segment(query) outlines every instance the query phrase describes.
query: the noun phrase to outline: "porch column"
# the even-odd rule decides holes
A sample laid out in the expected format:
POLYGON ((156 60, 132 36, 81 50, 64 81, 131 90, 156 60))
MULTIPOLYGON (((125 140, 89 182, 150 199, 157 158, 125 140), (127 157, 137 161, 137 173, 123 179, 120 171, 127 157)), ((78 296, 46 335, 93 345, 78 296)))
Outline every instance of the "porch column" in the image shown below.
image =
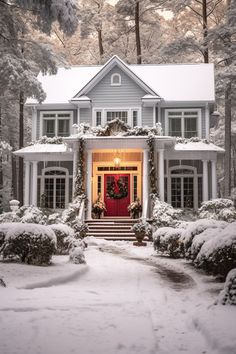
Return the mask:
POLYGON ((72 199, 73 199, 75 191, 75 182, 77 174, 77 168, 78 156, 78 152, 76 148, 74 149, 73 158, 73 192, 72 199))
POLYGON ((158 170, 158 178, 159 184, 158 182, 159 190, 159 196, 161 201, 164 201, 164 150, 162 149, 160 149, 159 152, 158 170))
POLYGON ((38 169, 37 167, 38 163, 37 161, 33 161, 32 164, 33 164, 32 175, 32 205, 37 206, 37 179, 38 169))
POLYGON ((203 201, 207 201, 209 199, 208 188, 208 160, 203 160, 203 201))
POLYGON ((149 189, 149 183, 148 164, 148 151, 146 148, 143 152, 143 193, 142 197, 143 201, 143 209, 142 218, 147 218, 148 210, 149 189))
POLYGON ((24 205, 28 206, 29 204, 29 194, 30 190, 29 192, 30 184, 30 163, 29 161, 25 161, 25 169, 24 186, 24 205))
POLYGON ((88 200, 87 217, 87 219, 91 219, 92 207, 92 152, 93 151, 89 150, 87 152, 87 159, 86 164, 87 170, 86 187, 86 192, 88 200))
POLYGON ((216 162, 215 160, 211 160, 211 164, 212 176, 212 199, 218 198, 217 197, 217 181, 216 166, 216 162))

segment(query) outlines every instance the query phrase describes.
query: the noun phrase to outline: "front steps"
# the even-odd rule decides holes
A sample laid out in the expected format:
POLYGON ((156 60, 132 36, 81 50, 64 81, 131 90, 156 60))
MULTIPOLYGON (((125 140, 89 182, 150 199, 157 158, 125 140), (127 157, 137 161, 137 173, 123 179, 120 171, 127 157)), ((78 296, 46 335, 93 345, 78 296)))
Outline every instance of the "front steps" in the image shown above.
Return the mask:
POLYGON ((134 234, 131 230, 131 228, 138 220, 122 218, 105 218, 101 219, 95 219, 87 220, 86 222, 88 226, 89 230, 86 236, 93 236, 97 238, 108 240, 112 240, 116 241, 118 240, 135 241, 136 239, 134 234))

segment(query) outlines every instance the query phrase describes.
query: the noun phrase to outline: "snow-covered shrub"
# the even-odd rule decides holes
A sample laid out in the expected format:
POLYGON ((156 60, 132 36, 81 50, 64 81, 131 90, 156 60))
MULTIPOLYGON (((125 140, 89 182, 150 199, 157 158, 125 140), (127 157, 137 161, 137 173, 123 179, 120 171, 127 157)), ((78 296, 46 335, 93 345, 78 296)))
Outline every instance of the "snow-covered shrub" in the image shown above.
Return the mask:
POLYGON ((1 249, 3 260, 11 260, 18 261, 24 263, 36 265, 46 265, 50 264, 51 258, 55 251, 56 245, 56 237, 54 233, 51 228, 46 226, 33 224, 13 223, 7 232, 4 243, 1 249))
POLYGON ((48 225, 58 224, 62 223, 61 218, 61 213, 54 213, 52 215, 51 213, 48 217, 47 222, 48 225))
POLYGON ((172 206, 167 203, 164 202, 159 200, 159 198, 155 197, 153 201, 153 211, 152 215, 153 219, 153 224, 155 227, 174 226, 175 226, 182 212, 181 210, 174 209, 172 206))
POLYGON ((77 221, 76 219, 79 213, 82 201, 86 198, 84 197, 86 196, 82 195, 75 198, 72 203, 69 204, 68 208, 63 211, 61 218, 62 222, 72 227, 77 223, 77 221))
POLYGON ((69 250, 73 247, 73 245, 76 241, 74 232, 72 228, 64 224, 54 224, 47 227, 50 227, 52 229, 56 236, 57 240, 57 245, 56 254, 61 255, 65 255, 69 254, 69 250))
POLYGON ((75 264, 82 264, 86 263, 86 262, 83 250, 81 247, 74 247, 76 248, 72 248, 69 254, 69 257, 71 261, 75 264))
POLYGON ((154 248, 156 250, 164 253, 168 255, 173 258, 179 258, 183 256, 182 252, 180 248, 179 239, 184 229, 180 228, 164 227, 159 229, 155 232, 153 236, 154 248))
POLYGON ((203 231, 203 232, 195 236, 193 239, 190 251, 190 256, 193 261, 197 256, 201 249, 204 243, 208 241, 214 237, 218 234, 216 229, 214 228, 210 228, 203 231))
POLYGON ((4 243, 5 239, 7 233, 10 228, 11 226, 12 228, 12 223, 4 223, 0 224, 0 249, 1 247, 4 243))
POLYGON ((7 212, 0 215, 0 224, 5 223, 9 223, 20 222, 20 217, 14 212, 7 212))
POLYGON ((208 241, 203 244, 200 251, 197 256, 194 262, 196 266, 205 270, 210 273, 215 274, 219 274, 225 277, 231 269, 236 268, 236 222, 229 224, 225 229, 215 229, 216 235, 208 241))
POLYGON ((208 201, 206 201, 202 203, 200 208, 199 209, 199 217, 202 218, 212 219, 219 220, 223 220, 229 222, 233 222, 236 218, 236 209, 235 209, 233 201, 229 199, 225 199, 219 198, 220 199, 215 199, 208 201))
POLYGON ((24 223, 32 223, 44 225, 47 223, 47 217, 44 212, 37 207, 33 206, 24 206, 20 208, 19 213, 20 215, 21 213, 21 222, 24 223))
POLYGON ((75 237, 78 238, 82 238, 86 237, 86 235, 89 230, 88 225, 86 223, 79 221, 77 221, 73 226, 73 228, 75 232, 75 237))
POLYGON ((217 303, 219 303, 223 305, 236 305, 236 268, 230 271, 227 276, 226 279, 225 283, 224 288, 219 295, 219 297, 217 303))
POLYGON ((207 229, 211 228, 215 228, 215 229, 219 228, 221 229, 227 226, 227 223, 223 221, 219 221, 211 219, 209 220, 205 219, 201 219, 194 222, 188 224, 187 228, 185 230, 182 234, 179 240, 181 248, 187 258, 191 257, 191 250, 192 242, 195 236, 198 235, 207 229))

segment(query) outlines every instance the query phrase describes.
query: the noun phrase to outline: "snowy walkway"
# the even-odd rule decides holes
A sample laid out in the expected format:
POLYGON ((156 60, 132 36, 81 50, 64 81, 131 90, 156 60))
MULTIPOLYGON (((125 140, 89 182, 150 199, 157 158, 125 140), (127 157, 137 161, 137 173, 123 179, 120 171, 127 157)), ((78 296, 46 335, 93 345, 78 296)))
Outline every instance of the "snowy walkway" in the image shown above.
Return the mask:
POLYGON ((122 244, 117 248, 112 242, 99 247, 90 247, 86 252, 87 266, 80 266, 67 263, 67 257, 56 257, 57 264, 47 268, 10 264, 0 264, 0 275, 4 274, 4 279, 9 285, 7 289, 0 288, 0 354, 7 354, 135 354, 178 354, 184 352, 188 354, 214 353, 236 354, 236 336, 232 328, 236 328, 236 311, 233 307, 211 306, 216 296, 214 290, 220 284, 209 283, 210 277, 200 276, 180 262, 157 258, 151 248, 135 249, 131 246, 122 244))

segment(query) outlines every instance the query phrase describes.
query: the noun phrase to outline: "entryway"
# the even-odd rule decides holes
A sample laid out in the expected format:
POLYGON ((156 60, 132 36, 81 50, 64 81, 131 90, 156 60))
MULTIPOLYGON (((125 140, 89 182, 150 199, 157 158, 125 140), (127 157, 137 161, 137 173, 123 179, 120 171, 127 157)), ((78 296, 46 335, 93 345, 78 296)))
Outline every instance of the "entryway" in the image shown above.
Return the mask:
POLYGON ((106 207, 106 211, 103 216, 116 216, 129 217, 128 205, 130 204, 130 174, 104 174, 104 200, 106 207))

